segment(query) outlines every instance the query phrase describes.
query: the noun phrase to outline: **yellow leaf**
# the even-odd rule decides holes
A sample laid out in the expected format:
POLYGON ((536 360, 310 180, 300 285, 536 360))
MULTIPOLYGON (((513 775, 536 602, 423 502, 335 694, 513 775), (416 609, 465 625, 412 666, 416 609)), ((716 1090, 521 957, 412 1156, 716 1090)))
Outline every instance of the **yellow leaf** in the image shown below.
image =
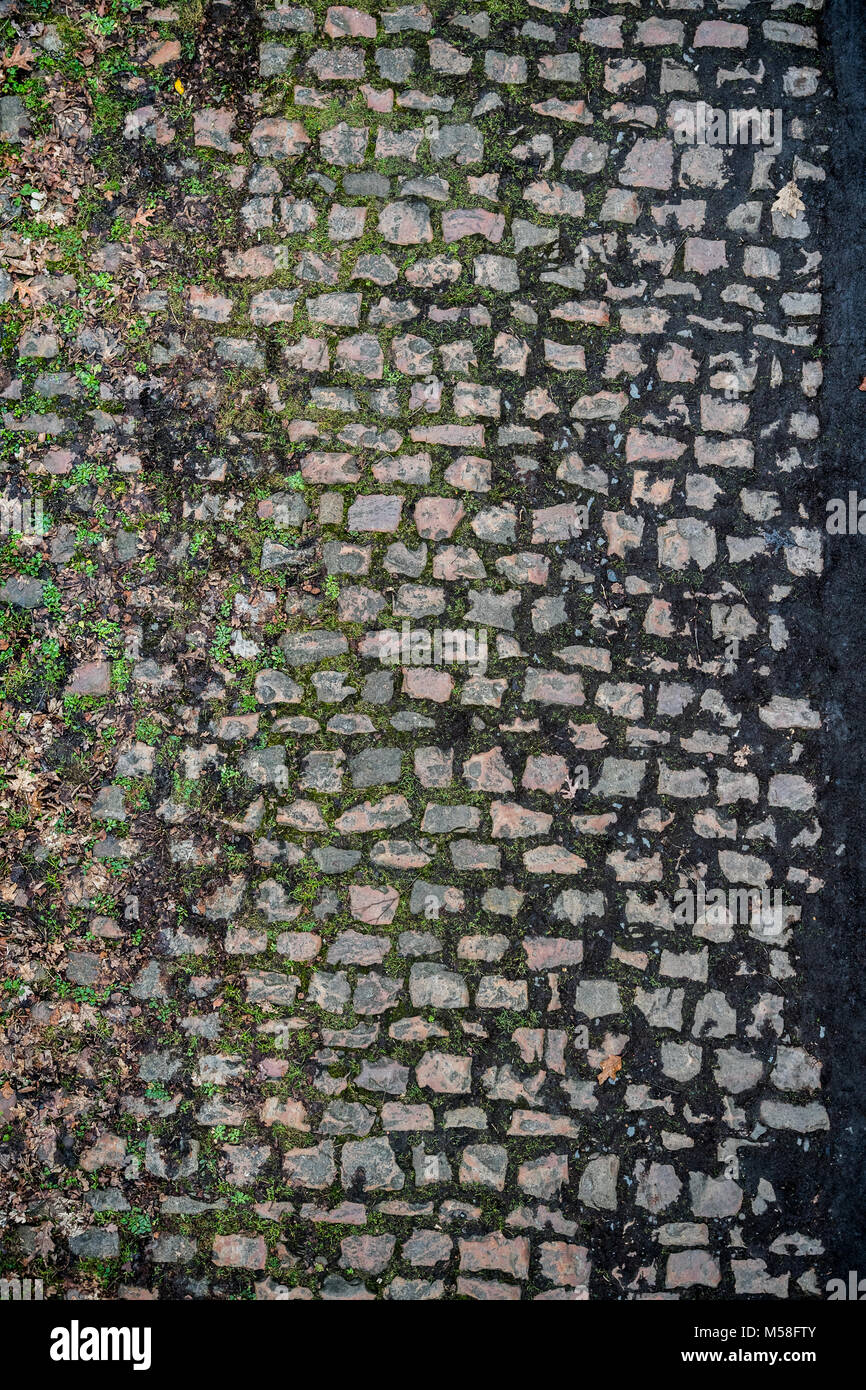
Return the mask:
POLYGON ((185 90, 184 86, 179 78, 174 81, 174 88, 180 95, 184 94, 185 90))
POLYGON ((603 1059, 601 1068, 597 1078, 599 1084, 602 1084, 609 1079, 611 1079, 622 1069, 622 1060, 620 1056, 614 1055, 608 1055, 603 1059))

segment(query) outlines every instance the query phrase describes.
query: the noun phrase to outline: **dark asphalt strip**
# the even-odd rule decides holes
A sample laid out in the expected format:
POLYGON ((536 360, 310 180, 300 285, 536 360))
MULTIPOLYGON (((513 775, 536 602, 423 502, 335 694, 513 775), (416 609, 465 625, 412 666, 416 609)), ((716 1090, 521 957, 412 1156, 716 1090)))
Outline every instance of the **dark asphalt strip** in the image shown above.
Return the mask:
MULTIPOLYGON (((822 1053, 826 1063, 826 1103, 831 1117, 830 1156, 825 1178, 827 1265, 834 1277, 853 1269, 866 1276, 866 939, 866 756, 864 678, 866 674, 866 536, 828 537, 820 613, 820 642, 805 682, 823 708, 826 800, 823 810, 827 885, 817 901, 815 927, 802 933, 806 1008, 826 1030, 822 1053)), ((825 381, 819 401, 822 429, 818 459, 823 499, 846 496, 850 487, 866 498, 866 393, 856 389, 866 371, 866 4, 863 0, 829 0, 823 27, 825 44, 831 50, 836 96, 828 131, 828 207, 823 241, 825 381)), ((823 508, 812 524, 824 524, 823 508)))

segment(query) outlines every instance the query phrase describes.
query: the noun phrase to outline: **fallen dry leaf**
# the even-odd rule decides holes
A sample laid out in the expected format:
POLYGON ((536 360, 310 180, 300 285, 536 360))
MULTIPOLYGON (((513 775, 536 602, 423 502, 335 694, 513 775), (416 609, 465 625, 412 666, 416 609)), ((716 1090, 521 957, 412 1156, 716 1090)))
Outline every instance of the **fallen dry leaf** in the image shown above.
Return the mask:
POLYGON ((613 1078, 622 1068, 622 1060, 620 1056, 610 1054, 603 1059, 601 1069, 598 1074, 597 1079, 599 1084, 603 1084, 606 1081, 613 1078))
POLYGON ((26 770, 20 770, 16 774, 8 783, 9 789, 18 793, 25 794, 32 790, 37 784, 38 780, 36 775, 26 770))
POLYGON ((795 180, 792 180, 782 188, 772 206, 772 211, 779 212, 792 217, 805 210, 805 206, 800 195, 800 191, 795 180))
POLYGON ((34 305, 39 301, 39 296, 31 287, 28 281, 21 280, 14 283, 12 292, 13 296, 17 297, 22 306, 29 304, 34 305))
POLYGON ((859 385, 858 390, 862 391, 866 391, 866 376, 864 376, 859 385))
POLYGON ((3 55, 2 61, 4 68, 19 68, 25 70, 29 69, 35 60, 33 49, 29 47, 24 48, 19 40, 10 55, 3 55))
POLYGON ((34 1248, 35 1252, 44 1258, 51 1254, 56 1249, 51 1234, 51 1228, 50 1223, 46 1222, 38 1227, 34 1235, 34 1248))

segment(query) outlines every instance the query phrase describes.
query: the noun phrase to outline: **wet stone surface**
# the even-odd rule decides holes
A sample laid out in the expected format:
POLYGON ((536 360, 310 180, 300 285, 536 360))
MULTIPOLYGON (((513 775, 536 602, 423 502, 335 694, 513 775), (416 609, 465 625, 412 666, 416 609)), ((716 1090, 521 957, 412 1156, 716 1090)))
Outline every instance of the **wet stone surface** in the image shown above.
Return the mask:
POLYGON ((826 1283, 819 1194, 829 1134, 823 1030, 808 997, 800 944, 823 886, 821 710, 801 678, 811 638, 799 619, 823 575, 824 527, 813 474, 821 420, 826 67, 820 6, 685 0, 660 7, 537 0, 347 6, 236 3, 24 10, 0 1, 11 92, 0 103, 9 178, 0 202, 3 494, 19 521, 2 535, 4 838, 0 1020, 0 1271, 25 1269, 65 1297, 365 1300, 803 1298, 826 1283), (719 117, 764 112, 749 142, 721 141, 719 117))

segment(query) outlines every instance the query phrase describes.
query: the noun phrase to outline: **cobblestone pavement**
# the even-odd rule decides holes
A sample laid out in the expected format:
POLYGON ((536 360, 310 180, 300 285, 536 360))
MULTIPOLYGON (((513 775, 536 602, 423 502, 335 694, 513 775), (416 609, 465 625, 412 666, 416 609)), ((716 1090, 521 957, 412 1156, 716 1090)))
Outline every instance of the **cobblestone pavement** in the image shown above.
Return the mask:
POLYGON ((797 616, 818 592, 826 535, 813 464, 820 431, 822 245, 828 87, 820 1, 576 0, 281 5, 1 2, 3 62, 2 312, 4 840, 0 1069, 1 1273, 26 1273, 64 1298, 461 1299, 799 1298, 824 1292, 820 1177, 833 1130, 821 1089, 826 1040, 802 973, 800 945, 826 875, 818 811, 822 714, 802 673, 813 652, 797 616))

